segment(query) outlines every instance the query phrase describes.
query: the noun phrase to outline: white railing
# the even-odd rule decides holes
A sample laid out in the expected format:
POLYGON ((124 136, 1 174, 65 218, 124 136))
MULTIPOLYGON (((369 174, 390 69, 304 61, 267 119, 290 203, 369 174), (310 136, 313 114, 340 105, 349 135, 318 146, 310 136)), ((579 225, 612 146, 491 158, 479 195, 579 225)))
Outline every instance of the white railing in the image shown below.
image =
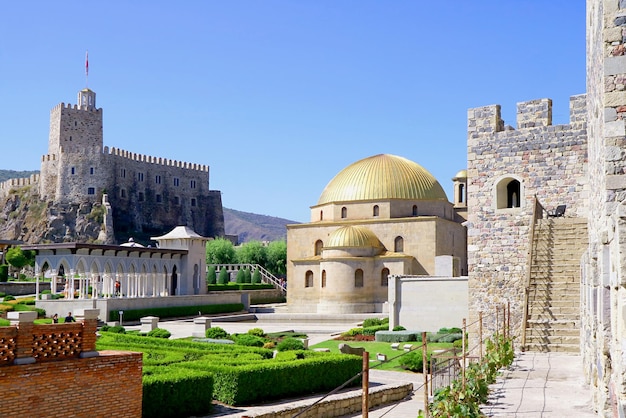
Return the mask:
POLYGON ((228 273, 236 272, 242 269, 247 268, 252 272, 257 268, 261 274, 262 282, 272 284, 276 288, 280 290, 286 296, 286 281, 279 279, 270 272, 260 265, 254 264, 244 263, 246 264, 207 264, 207 269, 211 266, 215 268, 217 275, 224 267, 228 273))

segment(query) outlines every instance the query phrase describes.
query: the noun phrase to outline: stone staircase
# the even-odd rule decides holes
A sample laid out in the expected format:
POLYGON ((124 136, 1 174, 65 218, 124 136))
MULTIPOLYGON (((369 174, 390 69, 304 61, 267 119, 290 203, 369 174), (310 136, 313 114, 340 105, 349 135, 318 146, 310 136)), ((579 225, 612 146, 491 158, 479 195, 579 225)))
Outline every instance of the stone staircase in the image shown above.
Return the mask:
POLYGON ((587 246, 587 220, 582 218, 562 218, 539 219, 535 226, 535 238, 529 287, 525 351, 580 353, 580 259, 587 246))

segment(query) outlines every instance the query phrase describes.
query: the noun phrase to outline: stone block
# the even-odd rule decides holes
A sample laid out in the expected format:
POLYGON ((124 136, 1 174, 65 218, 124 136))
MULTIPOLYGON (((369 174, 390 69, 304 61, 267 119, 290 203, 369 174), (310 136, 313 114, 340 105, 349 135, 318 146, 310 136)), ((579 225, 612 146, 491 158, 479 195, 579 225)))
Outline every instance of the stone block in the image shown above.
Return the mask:
POLYGON ((404 351, 406 352, 411 351, 411 350, 413 346, 412 344, 405 344, 403 347, 404 351))
POLYGON ((144 317, 140 318, 141 325, 140 332, 141 333, 147 333, 157 328, 158 327, 159 317, 149 316, 148 317, 144 317))
POLYGON ((194 327, 192 332, 192 336, 196 338, 206 338, 206 331, 211 328, 211 319, 207 317, 199 317, 194 319, 194 327))
POLYGON ((605 59, 604 74, 605 76, 621 74, 625 74, 626 64, 626 56, 616 56, 614 57, 606 57, 605 59))
POLYGON ((392 349, 395 350, 399 349, 400 344, 398 343, 392 343, 391 346, 392 349))
POLYGON ((343 343, 339 345, 339 349, 341 353, 362 356, 365 351, 365 349, 361 347, 352 347, 347 344, 343 343))

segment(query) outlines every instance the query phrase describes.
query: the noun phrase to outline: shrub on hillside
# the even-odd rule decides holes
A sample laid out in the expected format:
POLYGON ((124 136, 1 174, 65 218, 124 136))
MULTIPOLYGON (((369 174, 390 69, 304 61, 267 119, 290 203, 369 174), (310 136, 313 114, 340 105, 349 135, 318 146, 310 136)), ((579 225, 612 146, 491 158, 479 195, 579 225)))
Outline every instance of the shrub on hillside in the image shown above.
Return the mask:
POLYGON ((279 344, 275 347, 279 351, 298 350, 304 350, 304 344, 301 339, 291 338, 287 338, 278 343, 279 344))
POLYGON ((206 338, 217 339, 228 339, 229 335, 223 328, 219 327, 213 327, 208 329, 207 329, 205 334, 206 338))
POLYGON ((260 328, 252 328, 248 330, 247 333, 253 335, 260 337, 261 337, 265 336, 265 332, 260 328))

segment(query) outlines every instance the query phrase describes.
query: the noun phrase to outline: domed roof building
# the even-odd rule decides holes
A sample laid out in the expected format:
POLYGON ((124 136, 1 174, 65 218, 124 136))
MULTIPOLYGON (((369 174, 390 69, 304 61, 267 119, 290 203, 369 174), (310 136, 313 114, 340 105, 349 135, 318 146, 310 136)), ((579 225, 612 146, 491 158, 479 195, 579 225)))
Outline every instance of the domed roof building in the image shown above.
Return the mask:
POLYGON ((465 198, 456 199, 457 191, 466 180, 461 171, 453 178, 455 185, 455 204, 450 203, 441 185, 428 171, 418 164, 400 156, 380 154, 353 163, 338 173, 324 188, 316 205, 311 207, 311 222, 287 226, 288 251, 287 258, 288 304, 292 312, 347 313, 383 312, 388 298, 388 275, 435 275, 435 257, 442 255, 452 256, 457 274, 467 274, 466 247, 466 232, 464 222, 465 198))

